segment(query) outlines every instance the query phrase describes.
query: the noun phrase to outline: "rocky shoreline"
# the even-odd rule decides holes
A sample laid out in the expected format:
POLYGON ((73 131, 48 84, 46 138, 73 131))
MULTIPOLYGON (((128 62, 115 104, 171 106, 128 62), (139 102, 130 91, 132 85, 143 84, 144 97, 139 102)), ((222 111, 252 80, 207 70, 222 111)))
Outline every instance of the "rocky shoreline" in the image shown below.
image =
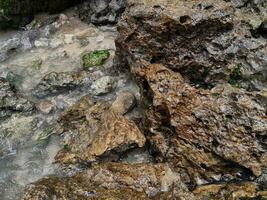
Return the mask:
MULTIPOLYGON (((16 33, 5 39, 5 34, 0 35, 0 69, 1 73, 0 88, 1 113, 0 138, 10 142, 11 146, 0 145, 0 158, 10 156, 15 148, 18 152, 29 140, 37 141, 46 150, 50 141, 58 140, 57 148, 53 150, 53 157, 49 167, 54 169, 48 173, 38 173, 35 179, 25 183, 20 188, 19 196, 24 200, 82 199, 153 199, 157 200, 178 199, 190 200, 223 199, 267 199, 267 39, 267 4, 265 0, 237 1, 208 0, 204 2, 193 1, 135 0, 93 0, 84 2, 60 14, 46 15, 37 15, 31 23, 25 26, 25 30, 16 33)), ((28 17, 41 11, 62 10, 77 3, 65 4, 61 0, 53 7, 34 8, 34 4, 21 18, 28 17)), ((14 198, 7 195, 11 191, 1 192, 2 187, 0 182, 0 197, 8 200, 14 198)), ((5 11, 3 15, 12 21, 17 12, 5 11)))

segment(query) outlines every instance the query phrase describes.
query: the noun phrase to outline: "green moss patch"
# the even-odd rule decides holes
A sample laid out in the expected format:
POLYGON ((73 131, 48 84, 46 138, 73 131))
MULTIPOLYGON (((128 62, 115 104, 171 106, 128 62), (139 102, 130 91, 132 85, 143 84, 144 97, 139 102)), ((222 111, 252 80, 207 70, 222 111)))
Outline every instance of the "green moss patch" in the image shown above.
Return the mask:
POLYGON ((228 83, 232 85, 233 86, 238 87, 238 84, 241 79, 242 81, 242 76, 241 72, 242 64, 240 63, 236 65, 232 70, 229 77, 228 83))
POLYGON ((110 56, 110 54, 108 50, 95 50, 97 51, 93 51, 86 54, 82 57, 83 65, 84 68, 86 69, 94 67, 103 65, 105 62, 110 56))

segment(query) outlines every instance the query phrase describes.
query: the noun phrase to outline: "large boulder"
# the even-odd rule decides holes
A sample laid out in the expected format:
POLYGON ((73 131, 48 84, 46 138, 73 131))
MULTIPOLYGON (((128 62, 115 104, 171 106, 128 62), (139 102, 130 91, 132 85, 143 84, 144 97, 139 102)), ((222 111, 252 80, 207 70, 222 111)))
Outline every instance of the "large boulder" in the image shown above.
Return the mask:
POLYGON ((118 24, 119 35, 116 42, 117 49, 116 58, 120 68, 128 67, 139 84, 142 93, 143 105, 147 112, 146 130, 151 148, 157 155, 159 161, 168 161, 181 174, 182 180, 191 187, 216 182, 242 181, 254 179, 262 174, 266 167, 267 160, 266 141, 267 126, 266 111, 266 102, 267 42, 262 31, 267 6, 265 1, 251 1, 243 6, 234 5, 236 1, 230 2, 209 0, 204 2, 190 1, 170 1, 156 0, 148 1, 138 0, 129 2, 130 6, 126 10, 118 24))

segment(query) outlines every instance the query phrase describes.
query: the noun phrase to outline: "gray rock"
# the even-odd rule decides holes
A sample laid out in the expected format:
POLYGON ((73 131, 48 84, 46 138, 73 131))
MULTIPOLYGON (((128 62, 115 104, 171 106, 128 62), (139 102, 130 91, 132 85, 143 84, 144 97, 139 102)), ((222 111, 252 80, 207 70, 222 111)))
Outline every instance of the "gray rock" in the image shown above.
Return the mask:
POLYGON ((116 85, 116 81, 113 77, 109 76, 105 76, 97 80, 91 85, 91 89, 94 95, 101 95, 106 94, 110 92, 115 89, 116 85))
POLYGON ((91 1, 87 1, 82 4, 79 8, 79 15, 82 20, 88 22, 86 23, 91 23, 99 25, 108 24, 113 24, 117 22, 118 18, 124 10, 126 6, 126 0, 93 0, 91 1))
POLYGON ((11 87, 11 86, 5 79, 1 78, 0 79, 0 119, 3 119, 10 116, 14 113, 21 112, 26 113, 30 113, 34 110, 34 106, 31 102, 24 98, 20 96, 16 93, 15 89, 11 87))
POLYGON ((78 87, 85 86, 89 85, 91 81, 88 73, 84 71, 80 72, 63 72, 59 73, 55 72, 52 72, 46 75, 36 87, 34 88, 33 93, 38 97, 43 97, 49 95, 54 95, 59 93, 63 93, 70 90, 75 89, 78 87))
POLYGON ((120 93, 116 99, 113 103, 111 107, 111 109, 115 112, 123 115, 127 113, 129 111, 134 107, 136 103, 136 99, 133 93, 125 91, 125 92, 120 93))

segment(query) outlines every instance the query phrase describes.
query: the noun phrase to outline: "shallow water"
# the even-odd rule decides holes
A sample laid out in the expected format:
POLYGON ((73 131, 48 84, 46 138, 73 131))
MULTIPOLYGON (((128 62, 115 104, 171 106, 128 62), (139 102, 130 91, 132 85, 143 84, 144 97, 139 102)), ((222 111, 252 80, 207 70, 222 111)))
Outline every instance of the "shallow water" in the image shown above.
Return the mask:
MULTIPOLYGON (((49 99, 53 101, 56 105, 54 112, 48 115, 38 112, 28 117, 17 113, 8 119, 0 122, 0 200, 15 200, 20 199, 21 193, 25 186, 47 175, 60 173, 60 169, 54 164, 54 157, 60 148, 59 138, 53 135, 41 141, 38 138, 42 132, 46 131, 46 128, 53 127, 57 118, 62 111, 77 102, 81 96, 86 94, 87 90, 80 90, 76 91, 71 91, 65 94, 60 94, 49 99)), ((115 45, 114 41, 117 33, 115 27, 106 27, 98 28, 83 23, 70 13, 66 13, 68 20, 64 22, 58 22, 60 25, 57 31, 50 33, 46 36, 42 36, 36 41, 42 41, 42 37, 46 38, 49 42, 48 46, 36 46, 34 42, 31 48, 26 40, 26 44, 27 48, 19 48, 6 59, 0 63, 0 77, 8 78, 12 74, 12 81, 19 93, 28 98, 33 100, 36 104, 44 99, 37 99, 33 98, 31 91, 39 82, 44 76, 51 72, 56 72, 77 71, 82 70, 81 61, 82 55, 86 52, 99 49, 106 49, 110 50, 112 56, 106 64, 106 67, 110 67, 113 63, 112 59, 115 51, 115 45)), ((24 34, 24 32, 0 32, 0 44, 15 37, 19 34, 24 34)))

